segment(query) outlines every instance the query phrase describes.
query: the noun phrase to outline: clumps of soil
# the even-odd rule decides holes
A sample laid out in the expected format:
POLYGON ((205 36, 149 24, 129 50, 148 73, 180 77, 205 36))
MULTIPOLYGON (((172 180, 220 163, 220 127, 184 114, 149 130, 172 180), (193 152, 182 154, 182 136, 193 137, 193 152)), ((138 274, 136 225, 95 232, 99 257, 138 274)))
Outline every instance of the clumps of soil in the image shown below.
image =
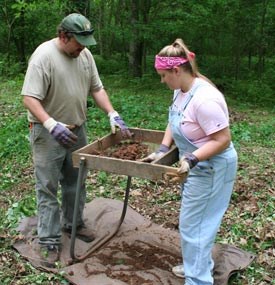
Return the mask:
POLYGON ((141 159, 145 157, 149 154, 149 146, 144 143, 135 141, 131 142, 121 142, 107 149, 100 152, 98 150, 96 153, 92 153, 94 154, 102 156, 110 157, 127 160, 137 160, 141 159))
POLYGON ((126 265, 133 268, 134 271, 155 269, 155 267, 159 268, 163 270, 169 270, 171 265, 177 264, 179 257, 159 247, 140 241, 138 241, 134 244, 130 245, 124 242, 122 244, 122 248, 110 247, 113 251, 112 255, 108 255, 101 254, 96 257, 101 260, 101 264, 106 265, 110 265, 114 266, 120 264, 126 265), (120 253, 118 252, 122 252, 129 257, 127 258, 119 258, 115 256, 115 253, 120 253))
MULTIPOLYGON (((116 246, 110 246, 109 248, 112 252, 104 253, 100 253, 96 255, 96 258, 100 260, 100 264, 106 266, 106 270, 102 271, 89 270, 88 267, 85 268, 88 276, 105 273, 109 278, 118 280, 135 285, 144 284, 153 285, 152 281, 141 277, 142 272, 146 272, 151 275, 154 275, 154 278, 159 279, 159 277, 153 272, 158 268, 167 271, 171 271, 172 266, 181 262, 181 258, 177 255, 175 255, 162 248, 150 244, 143 241, 136 241, 135 243, 130 245, 125 242, 116 246), (123 256, 119 255, 123 252, 123 256)), ((162 284, 160 279, 158 284, 162 284)))

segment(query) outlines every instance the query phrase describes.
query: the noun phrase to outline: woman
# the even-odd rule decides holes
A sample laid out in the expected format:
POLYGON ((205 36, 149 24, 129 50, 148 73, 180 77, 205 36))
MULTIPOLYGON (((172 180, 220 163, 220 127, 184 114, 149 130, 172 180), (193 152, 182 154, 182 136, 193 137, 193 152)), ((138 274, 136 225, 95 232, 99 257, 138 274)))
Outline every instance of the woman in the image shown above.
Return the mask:
POLYGON ((213 284, 213 272, 214 264, 211 253, 215 238, 225 212, 228 207, 232 192, 237 169, 237 154, 231 141, 228 110, 224 97, 209 79, 199 73, 196 66, 194 53, 190 52, 181 39, 177 39, 174 43, 163 48, 155 58, 155 67, 161 78, 161 83, 166 83, 168 87, 174 91, 173 102, 169 111, 169 122, 160 147, 157 151, 149 155, 145 160, 149 162, 158 158, 168 151, 174 141, 179 150, 180 160, 178 171, 179 176, 186 179, 182 185, 182 198, 179 223, 183 261, 183 265, 175 266, 172 270, 178 277, 185 277, 185 285, 204 285, 213 284))

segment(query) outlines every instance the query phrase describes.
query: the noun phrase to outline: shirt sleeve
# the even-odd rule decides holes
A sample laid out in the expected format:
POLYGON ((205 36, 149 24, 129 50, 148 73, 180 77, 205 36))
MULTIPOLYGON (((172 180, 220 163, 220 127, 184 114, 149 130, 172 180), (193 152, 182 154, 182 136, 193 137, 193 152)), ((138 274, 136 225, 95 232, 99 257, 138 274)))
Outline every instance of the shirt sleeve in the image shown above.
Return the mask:
POLYGON ((40 100, 44 99, 46 95, 46 93, 50 84, 50 79, 49 74, 48 74, 46 69, 42 67, 35 63, 30 62, 26 73, 21 93, 21 95, 25 95, 34 97, 40 100))
POLYGON ((197 120, 201 128, 202 128, 206 135, 210 135, 219 131, 229 126, 229 120, 227 115, 225 111, 219 103, 215 101, 212 100, 210 101, 205 102, 199 106, 196 113, 197 113, 197 120))

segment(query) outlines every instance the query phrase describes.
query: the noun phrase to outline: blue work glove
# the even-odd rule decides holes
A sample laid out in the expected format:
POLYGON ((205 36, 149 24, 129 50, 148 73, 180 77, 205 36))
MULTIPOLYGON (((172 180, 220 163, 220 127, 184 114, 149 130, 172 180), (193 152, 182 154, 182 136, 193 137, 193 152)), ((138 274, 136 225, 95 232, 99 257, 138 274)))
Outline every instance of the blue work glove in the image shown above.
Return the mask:
POLYGON ((50 118, 44 122, 43 125, 46 129, 47 128, 50 133, 55 139, 59 144, 67 148, 72 147, 77 141, 77 136, 66 127, 66 125, 60 122, 55 121, 53 118, 50 118))
POLYGON ((164 154, 168 152, 170 148, 167 146, 163 144, 161 144, 158 149, 159 150, 157 150, 146 157, 140 160, 143 162, 151 162, 155 160, 160 159, 164 154))
POLYGON ((109 112, 108 115, 110 119, 110 123, 112 132, 114 135, 116 132, 116 127, 118 127, 121 131, 123 137, 132 137, 132 135, 129 129, 123 120, 120 116, 116 111, 111 111, 113 112, 109 112))

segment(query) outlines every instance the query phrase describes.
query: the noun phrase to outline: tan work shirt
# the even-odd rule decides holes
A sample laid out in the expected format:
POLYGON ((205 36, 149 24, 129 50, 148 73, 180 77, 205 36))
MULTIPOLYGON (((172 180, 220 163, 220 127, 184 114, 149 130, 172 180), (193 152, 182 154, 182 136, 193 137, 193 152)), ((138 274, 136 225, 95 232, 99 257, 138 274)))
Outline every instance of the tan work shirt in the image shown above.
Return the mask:
MULTIPOLYGON (((81 125, 86 121, 87 97, 91 92, 100 90, 103 86, 98 74, 97 68, 93 56, 86 47, 77 58, 71 58, 57 48, 56 39, 51 40, 43 43, 35 50, 30 59, 21 94, 34 97, 40 100, 42 105, 47 113, 57 121, 70 125, 81 125)), ((39 122, 37 118, 28 111, 28 120, 31 122, 39 122)))

